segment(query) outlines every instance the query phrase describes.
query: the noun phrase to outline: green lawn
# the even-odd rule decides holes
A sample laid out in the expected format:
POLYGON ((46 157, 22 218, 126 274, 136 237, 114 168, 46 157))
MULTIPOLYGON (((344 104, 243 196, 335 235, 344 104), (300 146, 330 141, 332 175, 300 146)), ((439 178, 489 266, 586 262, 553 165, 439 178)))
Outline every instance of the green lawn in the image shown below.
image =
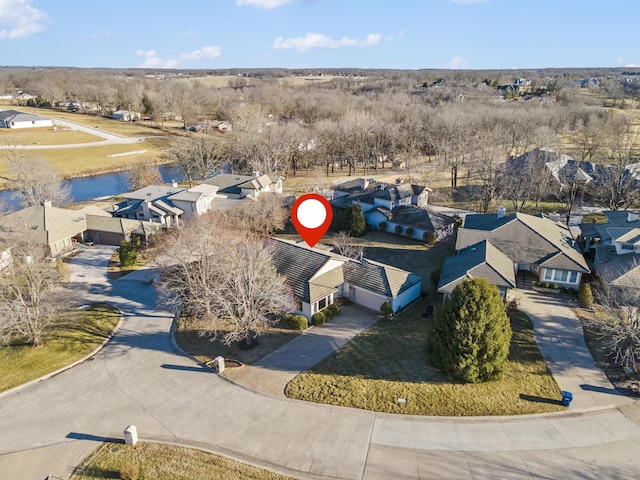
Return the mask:
POLYGON ((428 365, 424 351, 427 321, 419 316, 425 305, 424 300, 390 321, 380 321, 310 370, 296 377, 287 387, 286 394, 291 398, 383 412, 422 415, 472 416, 525 414, 561 411, 559 388, 553 379, 535 343, 530 320, 524 314, 518 314, 513 321, 514 333, 510 351, 510 361, 508 371, 503 380, 478 384, 464 384, 450 381, 438 371, 428 365), (406 403, 400 403, 397 399, 406 399, 406 403))
POLYGON ((285 480, 291 478, 204 451, 171 445, 141 442, 134 447, 121 444, 106 443, 99 447, 78 467, 71 480, 93 480, 109 478, 127 478, 121 474, 124 469, 136 464, 139 470, 138 480, 225 480, 229 479, 256 480, 285 480))
POLYGON ((108 305, 96 304, 89 308, 70 312, 61 316, 59 323, 53 329, 48 332, 45 345, 35 348, 28 345, 18 344, 7 347, 0 348, 0 392, 4 391, 38 378, 74 362, 88 354, 104 341, 113 331, 120 319, 120 313, 108 305))

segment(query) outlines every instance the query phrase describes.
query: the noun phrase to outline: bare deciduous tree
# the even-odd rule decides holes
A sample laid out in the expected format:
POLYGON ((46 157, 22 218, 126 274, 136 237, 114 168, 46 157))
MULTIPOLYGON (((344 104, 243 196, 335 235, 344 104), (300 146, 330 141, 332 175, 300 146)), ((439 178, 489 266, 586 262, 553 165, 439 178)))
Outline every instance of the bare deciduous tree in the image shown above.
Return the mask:
POLYGON ((10 235, 12 246, 6 250, 9 256, 4 256, 2 262, 3 269, 0 275, 0 344, 8 345, 16 339, 29 343, 36 347, 44 343, 46 331, 52 326, 58 314, 69 307, 69 293, 61 287, 63 278, 55 263, 49 258, 47 246, 35 243, 26 235, 17 233, 10 235))
POLYGON ((61 175, 50 167, 48 163, 40 158, 27 155, 24 151, 16 149, 7 149, 4 154, 7 161, 14 184, 16 194, 22 206, 27 207, 41 204, 45 201, 51 201, 54 206, 59 206, 68 203, 70 199, 70 188, 63 184, 63 179, 61 175))
POLYGON ((346 232, 340 231, 333 235, 330 240, 331 245, 335 248, 340 255, 353 259, 359 259, 362 255, 364 251, 364 247, 358 243, 358 240, 352 237, 346 232))
POLYGON ((179 140, 169 151, 168 154, 182 173, 183 179, 187 181, 193 186, 193 181, 197 179, 204 179, 208 178, 214 174, 221 164, 223 155, 220 141, 202 136, 191 138, 179 140))
POLYGON ((152 185, 158 185, 163 183, 163 179, 157 166, 153 164, 149 159, 135 164, 126 172, 126 180, 128 184, 128 188, 133 191, 152 185))
POLYGON ((169 245, 161 259, 162 273, 160 286, 165 305, 178 309, 202 322, 202 333, 220 337, 225 344, 241 341, 251 344, 263 325, 272 324, 272 315, 291 306, 292 302, 284 277, 278 274, 273 263, 272 252, 262 241, 248 234, 224 225, 215 217, 209 215, 199 217, 185 224, 182 229, 174 233, 169 245))
POLYGON ((596 329, 603 340, 608 351, 613 357, 615 362, 634 371, 638 371, 640 360, 640 295, 636 290, 626 289, 622 291, 617 290, 601 296, 602 312, 591 325, 596 329))
POLYGON ((269 235, 284 228, 289 216, 289 212, 285 207, 282 199, 274 194, 266 193, 262 193, 254 201, 248 200, 243 205, 233 208, 227 210, 224 214, 231 224, 239 225, 249 230, 262 237, 269 235))

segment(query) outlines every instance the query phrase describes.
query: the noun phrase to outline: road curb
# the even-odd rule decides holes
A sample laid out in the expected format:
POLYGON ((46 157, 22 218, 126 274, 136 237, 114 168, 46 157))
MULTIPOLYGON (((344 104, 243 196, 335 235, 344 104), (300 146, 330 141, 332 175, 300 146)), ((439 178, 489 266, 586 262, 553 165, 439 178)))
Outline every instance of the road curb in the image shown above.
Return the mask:
POLYGON ((22 384, 0 393, 0 398, 6 395, 20 391, 40 382, 45 381, 66 371, 90 359, 99 353, 105 346, 116 334, 119 330, 122 324, 124 317, 123 313, 112 305, 107 303, 106 304, 110 307, 115 309, 119 314, 120 318, 116 326, 107 338, 90 353, 78 360, 55 371, 33 380, 31 380, 26 383, 22 384))

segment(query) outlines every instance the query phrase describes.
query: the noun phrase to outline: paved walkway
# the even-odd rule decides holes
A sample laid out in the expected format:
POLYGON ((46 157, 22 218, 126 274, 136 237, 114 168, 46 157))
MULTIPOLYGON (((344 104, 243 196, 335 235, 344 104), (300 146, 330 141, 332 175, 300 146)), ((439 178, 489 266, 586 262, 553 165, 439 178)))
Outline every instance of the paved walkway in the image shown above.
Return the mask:
POLYGON ((285 389, 287 384, 301 372, 309 369, 324 358, 341 347, 361 332, 376 322, 379 316, 377 313, 356 305, 342 306, 340 314, 329 322, 321 326, 311 328, 285 344, 253 365, 240 368, 227 370, 227 377, 240 384, 253 390, 285 398, 285 389))
MULTIPOLYGON (((253 392, 221 379, 174 350, 169 334, 172 316, 156 308, 153 288, 148 282, 152 272, 140 270, 113 282, 72 270, 72 278, 93 279, 77 286, 90 301, 109 301, 120 308, 125 316, 118 334, 95 358, 52 378, 0 397, 0 479, 43 479, 48 473, 67 478, 73 466, 103 440, 122 438, 122 431, 130 423, 137 425, 141 439, 167 441, 203 448, 300 478, 382 479, 455 478, 554 478, 573 479, 596 478, 636 478, 640 463, 640 412, 637 402, 594 410, 535 416, 488 418, 440 418, 392 415, 296 401, 253 392)), ((103 260, 99 254, 84 253, 75 258, 72 268, 90 268, 87 256, 95 255, 96 266, 103 260)))

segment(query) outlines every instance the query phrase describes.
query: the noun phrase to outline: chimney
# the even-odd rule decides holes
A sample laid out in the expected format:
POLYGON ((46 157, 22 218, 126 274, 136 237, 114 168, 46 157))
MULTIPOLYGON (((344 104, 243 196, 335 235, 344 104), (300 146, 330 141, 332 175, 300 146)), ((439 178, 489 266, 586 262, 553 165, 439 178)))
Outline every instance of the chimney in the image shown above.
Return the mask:
MULTIPOLYGON (((44 200, 46 201, 42 201, 42 206, 45 207, 52 207, 52 201, 48 200, 44 200)), ((636 218, 637 220, 637 215, 636 218)))
POLYGON ((506 208, 503 206, 498 207, 497 216, 498 219, 503 218, 505 217, 506 213, 506 208))
POLYGON ((628 223, 637 222, 639 219, 640 215, 640 211, 636 210, 629 210, 628 213, 627 221, 628 223))
POLYGON ((177 188, 178 186, 178 185, 177 181, 173 180, 172 179, 171 185, 173 188, 177 188))
POLYGON ((251 175, 254 177, 260 177, 260 172, 258 171, 252 171, 251 175))
POLYGON ((151 202, 147 199, 143 200, 141 207, 142 206, 144 218, 147 221, 151 221, 151 215, 149 207, 150 203, 151 202))
POLYGON ((362 182, 362 190, 366 190, 367 189, 369 185, 369 181, 367 179, 363 179, 362 182))

